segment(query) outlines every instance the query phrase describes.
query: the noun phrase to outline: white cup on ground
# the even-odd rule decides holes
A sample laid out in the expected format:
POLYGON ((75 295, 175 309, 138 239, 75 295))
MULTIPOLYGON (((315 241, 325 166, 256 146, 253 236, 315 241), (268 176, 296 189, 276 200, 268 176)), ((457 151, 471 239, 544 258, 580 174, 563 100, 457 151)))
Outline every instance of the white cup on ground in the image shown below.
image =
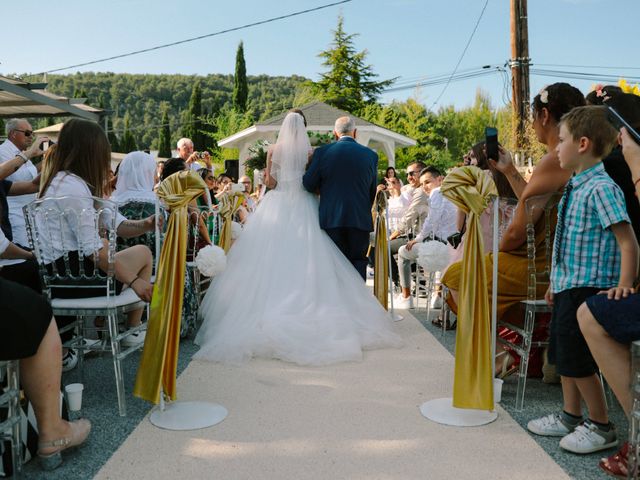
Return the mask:
POLYGON ((82 399, 82 394, 84 387, 82 383, 74 383, 65 386, 65 390, 66 394, 68 407, 69 411, 78 411, 81 409, 82 399))
POLYGON ((499 403, 501 400, 501 394, 504 381, 503 379, 496 378, 495 377, 493 381, 494 395, 494 403, 499 403))

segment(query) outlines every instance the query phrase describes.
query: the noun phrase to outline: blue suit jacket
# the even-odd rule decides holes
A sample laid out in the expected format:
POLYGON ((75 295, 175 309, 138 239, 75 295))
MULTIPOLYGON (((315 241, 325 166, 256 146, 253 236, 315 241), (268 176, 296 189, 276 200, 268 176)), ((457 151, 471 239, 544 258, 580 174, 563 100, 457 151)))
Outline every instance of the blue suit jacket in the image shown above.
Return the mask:
POLYGON ((319 218, 321 228, 326 229, 349 227, 365 231, 373 231, 371 208, 375 197, 378 159, 377 154, 372 150, 359 144, 352 137, 344 136, 338 141, 316 149, 309 167, 303 178, 304 187, 311 192, 320 192, 319 218))

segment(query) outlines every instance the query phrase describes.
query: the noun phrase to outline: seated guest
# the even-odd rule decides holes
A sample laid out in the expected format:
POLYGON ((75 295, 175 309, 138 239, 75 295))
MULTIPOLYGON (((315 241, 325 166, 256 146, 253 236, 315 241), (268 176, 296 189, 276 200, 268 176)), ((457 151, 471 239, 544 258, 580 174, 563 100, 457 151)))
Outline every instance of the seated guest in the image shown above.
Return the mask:
POLYGON ((61 342, 50 306, 44 297, 21 285, 0 278, 0 360, 20 360, 20 380, 26 396, 31 401, 38 428, 38 454, 43 470, 53 470, 62 463, 61 453, 65 450, 80 445, 86 441, 91 429, 91 423, 85 419, 68 422, 60 417, 61 355, 61 342))
POLYGON ((398 176, 396 171, 394 167, 390 166, 386 169, 386 171, 381 183, 382 184, 388 185, 390 179, 397 179, 401 187, 403 186, 402 182, 398 176))
MULTIPOLYGON (((217 192, 218 185, 217 180, 213 172, 206 168, 201 168, 198 173, 208 186, 209 194, 212 204, 215 205, 218 203, 215 196, 217 192)), ((198 206, 203 206, 207 205, 207 201, 204 196, 200 196, 197 200, 198 206)))
POLYGON ((556 149, 561 167, 574 173, 566 188, 558 208, 558 218, 549 289, 544 297, 553 308, 549 348, 549 361, 554 364, 562 380, 563 410, 531 421, 526 426, 533 433, 544 436, 562 437, 558 446, 570 452, 584 454, 607 449, 618 444, 615 428, 609 421, 604 391, 598 376, 598 368, 579 329, 576 314, 579 306, 589 297, 604 289, 612 288, 611 293, 618 297, 630 293, 638 271, 638 245, 626 211, 621 190, 606 173, 601 162, 617 139, 617 132, 608 121, 606 109, 599 106, 586 106, 573 109, 562 117, 559 135, 560 142, 556 149), (584 421, 582 415, 582 399, 586 405, 588 417, 584 421))
MULTIPOLYGON (((498 319, 502 318, 509 312, 508 320, 516 324, 521 321, 520 301, 527 299, 527 271, 528 267, 527 246, 527 228, 528 219, 524 202, 531 197, 560 191, 571 177, 571 172, 561 169, 555 149, 558 144, 559 122, 562 116, 573 108, 585 104, 584 98, 579 90, 566 83, 556 83, 545 87, 532 101, 533 128, 539 141, 546 146, 547 152, 539 161, 528 184, 521 176, 509 156, 503 151, 498 162, 490 160, 491 165, 506 176, 518 199, 518 203, 511 222, 502 237, 499 248, 498 273, 498 319)), ((536 250, 536 267, 539 272, 546 268, 545 223, 541 211, 534 217, 536 250)), ((461 262, 456 262, 448 268, 442 279, 442 283, 448 287, 451 295, 448 302, 454 312, 457 312, 457 298, 461 280, 461 262)), ((490 297, 492 290, 492 254, 488 254, 486 261, 488 292, 490 297)), ((501 355, 501 362, 496 365, 496 371, 502 371, 504 361, 513 363, 514 359, 506 355, 501 355)), ((538 284, 537 298, 542 298, 547 286, 538 284)))
POLYGON ((410 204, 410 200, 407 195, 403 194, 401 190, 402 186, 400 180, 394 177, 391 177, 386 180, 386 185, 381 185, 377 188, 383 188, 388 194, 388 216, 389 228, 394 231, 400 228, 400 224, 410 204))
MULTIPOLYGON (((622 407, 626 416, 630 418, 633 400, 632 393, 629 387, 632 382, 637 380, 632 379, 631 365, 630 344, 640 339, 640 292, 630 290, 611 289, 606 295, 597 295, 589 298, 578 309, 577 317, 581 331, 598 366, 622 407)), ((640 145, 634 141, 624 127, 621 131, 621 138, 624 158, 630 168, 631 178, 640 180, 640 145)), ((599 465, 608 474, 626 479, 627 474, 629 445, 627 441, 618 453, 600 461, 599 465)), ((640 181, 635 181, 636 194, 640 199, 640 181)))
MULTIPOLYGON (((429 207, 429 203, 428 196, 420 186, 420 172, 427 166, 422 162, 417 161, 408 165, 407 170, 407 174, 408 184, 401 188, 402 193, 411 201, 403 216, 398 223, 398 227, 390 233, 389 240, 389 244, 391 252, 391 272, 394 283, 398 284, 398 266, 395 259, 400 247, 406 244, 421 228, 428 213, 429 207)), ((375 249, 371 247, 369 261, 372 266, 375 253, 375 249)))
POLYGON ((255 210, 256 204, 252 196, 252 183, 251 178, 245 175, 240 177, 239 182, 244 188, 244 195, 246 200, 245 203, 245 207, 248 213, 252 213, 255 210))
MULTIPOLYGON (((60 134, 56 150, 48 159, 44 169, 40 197, 47 198, 66 196, 74 197, 69 206, 74 209, 84 204, 89 212, 93 207, 90 196, 103 197, 109 176, 110 164, 110 146, 106 136, 100 126, 92 122, 75 118, 65 122, 60 134)), ((132 288, 142 300, 149 302, 151 298, 153 287, 150 281, 152 270, 152 257, 148 246, 138 245, 115 253, 115 268, 116 288, 117 294, 125 287, 132 288)), ((71 269, 77 269, 81 260, 86 264, 95 265, 103 271, 108 271, 108 252, 105 246, 106 241, 98 237, 92 228, 90 233, 71 230, 60 232, 60 227, 55 219, 51 219, 51 223, 47 228, 52 232, 57 233, 78 246, 78 251, 72 263, 71 269), (87 251, 98 250, 98 257, 79 258, 81 248, 87 251)), ((116 220, 118 236, 130 237, 154 230, 155 225, 154 216, 141 220, 127 220, 119 213, 116 220)), ((55 297, 68 298, 94 297, 95 292, 90 289, 77 289, 57 289, 51 294, 55 297)), ((59 261, 63 253, 59 244, 43 245, 43 253, 45 264, 59 261)), ((123 345, 128 346, 143 343, 145 334, 143 330, 122 340, 123 345)), ((143 308, 128 313, 128 323, 131 328, 140 324, 143 308)), ((68 360, 73 365, 73 359, 68 360)))
POLYGON ((25 250, 9 241, 0 228, 0 277, 30 288, 37 294, 41 294, 42 290, 38 268, 36 261, 32 252, 25 250))
POLYGON ((423 190, 429 197, 429 213, 418 235, 398 250, 398 261, 401 292, 394 300, 394 305, 402 309, 412 308, 412 298, 410 293, 411 281, 411 264, 417 260, 419 252, 415 245, 428 240, 438 240, 446 243, 446 239, 456 231, 457 208, 454 204, 443 196, 440 190, 443 178, 438 169, 430 165, 421 171, 420 180, 423 190))
MULTIPOLYGON (((32 159, 41 156, 43 152, 40 147, 44 141, 49 141, 46 137, 39 138, 34 143, 33 129, 27 120, 14 118, 7 121, 5 127, 7 138, 5 142, 0 145, 0 166, 12 161, 14 168, 6 175, 0 175, 0 178, 5 178, 12 182, 39 182, 39 174, 41 163, 36 166, 32 163, 32 159), (18 156, 23 162, 17 165, 13 162, 18 156)), ((36 199, 36 190, 28 193, 17 194, 8 200, 8 217, 11 224, 12 232, 11 240, 16 244, 27 249, 29 245, 22 207, 36 199)))
MULTIPOLYGON (((128 219, 143 219, 155 214, 157 198, 153 190, 156 164, 151 155, 141 151, 135 151, 127 154, 119 165, 115 190, 109 199, 118 204, 118 208, 121 214, 128 219)), ((142 244, 148 246, 155 254, 155 232, 148 232, 147 234, 130 238, 118 238, 118 248, 122 249, 132 246, 142 244)))

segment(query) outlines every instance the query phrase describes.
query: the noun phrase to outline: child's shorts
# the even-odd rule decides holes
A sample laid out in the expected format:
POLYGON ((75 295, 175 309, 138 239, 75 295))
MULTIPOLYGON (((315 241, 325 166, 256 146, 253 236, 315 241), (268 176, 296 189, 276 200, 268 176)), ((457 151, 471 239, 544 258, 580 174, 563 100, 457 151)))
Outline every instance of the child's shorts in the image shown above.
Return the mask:
POLYGON ((578 307, 588 298, 598 293, 602 288, 580 287, 559 292, 554 295, 554 303, 550 331, 550 341, 548 353, 549 362, 555 364, 557 373, 562 376, 578 378, 586 377, 598 372, 598 368, 579 327, 576 315, 578 307))

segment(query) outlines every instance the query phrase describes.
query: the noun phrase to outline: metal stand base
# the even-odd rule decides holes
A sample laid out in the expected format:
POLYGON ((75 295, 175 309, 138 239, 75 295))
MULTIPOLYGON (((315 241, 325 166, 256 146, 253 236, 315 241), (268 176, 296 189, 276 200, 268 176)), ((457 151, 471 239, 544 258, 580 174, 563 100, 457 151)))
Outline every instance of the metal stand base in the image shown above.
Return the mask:
POLYGON ((421 414, 428 419, 440 424, 465 427, 479 426, 491 423, 497 419, 498 415, 496 411, 492 411, 469 409, 461 409, 452 406, 452 398, 439 398, 423 403, 420 407, 421 414))
POLYGON ((228 414, 226 408, 221 405, 212 403, 196 401, 178 401, 165 404, 163 409, 159 405, 152 413, 149 419, 152 424, 160 428, 168 430, 193 430, 205 428, 216 425, 224 420, 228 414))

